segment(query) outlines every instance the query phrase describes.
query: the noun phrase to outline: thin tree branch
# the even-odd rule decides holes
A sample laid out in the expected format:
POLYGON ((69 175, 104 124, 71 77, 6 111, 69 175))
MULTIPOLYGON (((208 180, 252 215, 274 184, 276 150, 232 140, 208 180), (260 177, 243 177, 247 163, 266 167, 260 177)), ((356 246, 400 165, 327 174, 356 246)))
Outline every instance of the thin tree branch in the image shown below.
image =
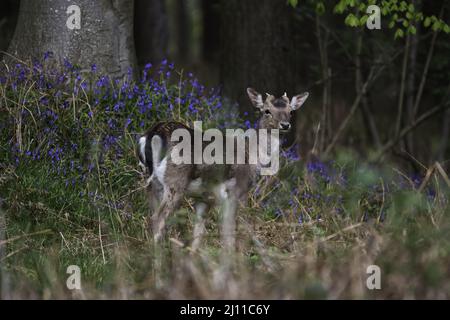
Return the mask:
MULTIPOLYGON (((426 61, 422 75, 418 91, 415 100, 413 111, 413 118, 417 115, 420 103, 424 88, 432 58, 436 41, 436 40, 438 33, 439 32, 435 31, 432 38, 429 52, 428 53, 426 61)), ((444 5, 443 5, 440 12, 439 17, 441 19, 443 15, 444 9, 444 5)))
POLYGON ((395 146, 398 141, 425 121, 431 117, 445 110, 450 107, 450 101, 445 102, 436 106, 424 113, 401 131, 398 136, 395 136, 390 140, 381 148, 371 162, 376 162, 380 161, 383 155, 393 147, 395 146))
POLYGON ((434 32, 431 42, 430 49, 428 53, 427 58, 422 75, 418 91, 416 96, 414 105, 413 110, 413 118, 417 115, 420 103, 424 88, 428 73, 431 61, 432 56, 434 51, 435 44, 438 32, 434 32))
POLYGON ((401 80, 398 107, 397 117, 395 131, 395 136, 398 136, 399 133, 402 125, 403 109, 404 94, 405 88, 406 75, 408 59, 409 51, 410 37, 408 34, 406 41, 404 56, 402 66, 401 80))

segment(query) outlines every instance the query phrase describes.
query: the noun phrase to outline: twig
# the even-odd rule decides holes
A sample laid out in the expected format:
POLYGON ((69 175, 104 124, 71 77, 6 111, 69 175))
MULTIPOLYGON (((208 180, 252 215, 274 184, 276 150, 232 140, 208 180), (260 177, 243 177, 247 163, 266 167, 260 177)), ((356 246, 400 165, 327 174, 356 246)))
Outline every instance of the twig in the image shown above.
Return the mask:
POLYGON ((385 68, 383 67, 382 66, 376 76, 373 76, 374 67, 373 69, 373 66, 366 82, 364 84, 361 90, 355 99, 349 113, 340 126, 334 135, 333 138, 331 142, 325 150, 324 155, 326 157, 336 144, 339 138, 342 133, 346 128, 350 120, 353 116, 357 109, 358 109, 359 103, 363 95, 366 91, 369 84, 373 80, 379 75, 381 70, 385 68))
POLYGON ((100 215, 98 215, 98 226, 99 238, 102 255, 103 263, 105 266, 106 262, 105 255, 103 246, 101 230, 101 224, 100 215))
POLYGON ((378 162, 387 151, 388 151, 401 139, 407 134, 429 118, 435 115, 440 112, 446 110, 450 106, 450 102, 448 101, 435 107, 424 113, 412 123, 406 127, 400 132, 398 136, 396 136, 387 142, 378 152, 373 159, 372 162, 378 162))
POLYGON ((360 222, 360 223, 355 224, 344 228, 333 234, 319 240, 321 241, 318 242, 325 242, 332 239, 333 238, 341 234, 341 233, 349 231, 359 227, 363 225, 365 223, 360 222))
POLYGON ((32 236, 44 234, 50 233, 53 231, 50 229, 46 229, 44 230, 32 233, 22 235, 13 237, 5 240, 0 241, 0 246, 4 245, 11 242, 27 237, 32 236))
POLYGON ((425 177, 422 182, 418 189, 419 192, 422 192, 428 183, 432 176, 436 167, 434 165, 427 169, 427 171, 425 177))
MULTIPOLYGON (((368 131, 376 147, 379 148, 381 145, 379 134, 375 121, 369 107, 366 94, 363 94, 362 99, 361 97, 362 103, 362 113, 367 123, 368 131)), ((356 43, 355 66, 356 66, 355 77, 355 86, 357 94, 361 91, 362 85, 362 80, 363 78, 362 73, 361 58, 363 37, 361 32, 359 32, 356 43)))
POLYGON ((400 89, 398 105, 398 109, 397 116, 395 131, 395 136, 397 136, 400 132, 402 124, 403 112, 404 93, 405 89, 405 85, 407 69, 410 41, 410 37, 408 34, 406 41, 404 56, 402 66, 400 89))
POLYGON ((448 187, 450 187, 450 180, 448 176, 444 170, 439 162, 436 162, 435 165, 436 168, 440 174, 442 176, 448 187))
MULTIPOLYGON (((413 115, 414 119, 417 114, 422 95, 425 84, 427 77, 434 49, 436 40, 438 33, 439 32, 435 31, 432 38, 430 48, 428 52, 427 58, 422 75, 418 91, 415 100, 413 111, 413 115)), ((444 6, 442 6, 439 16, 439 18, 442 18, 444 6)))

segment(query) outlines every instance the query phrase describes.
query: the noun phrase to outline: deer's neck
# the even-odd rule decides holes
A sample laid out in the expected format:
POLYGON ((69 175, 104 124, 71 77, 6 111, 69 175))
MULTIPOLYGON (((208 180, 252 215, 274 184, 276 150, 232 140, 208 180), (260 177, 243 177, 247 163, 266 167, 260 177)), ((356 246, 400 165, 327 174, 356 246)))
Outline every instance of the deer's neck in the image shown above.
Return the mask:
MULTIPOLYGON (((268 168, 278 167, 279 163, 280 146, 280 142, 279 131, 271 128, 267 128, 261 120, 257 125, 258 132, 257 136, 258 152, 258 163, 256 167, 256 171, 258 175, 268 168)), ((278 169, 274 170, 277 171, 278 169)))

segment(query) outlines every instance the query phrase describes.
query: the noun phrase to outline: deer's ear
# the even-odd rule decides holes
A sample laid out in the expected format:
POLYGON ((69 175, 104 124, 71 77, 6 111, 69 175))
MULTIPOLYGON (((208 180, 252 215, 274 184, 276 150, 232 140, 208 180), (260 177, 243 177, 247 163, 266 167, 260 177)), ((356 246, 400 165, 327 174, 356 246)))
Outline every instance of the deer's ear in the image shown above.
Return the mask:
POLYGON ((263 100, 261 94, 252 88, 247 88, 247 93, 254 107, 261 109, 263 108, 263 100))
POLYGON ((304 103, 308 97, 309 95, 308 91, 303 93, 295 96, 291 99, 291 101, 290 105, 292 110, 296 110, 300 108, 304 103))

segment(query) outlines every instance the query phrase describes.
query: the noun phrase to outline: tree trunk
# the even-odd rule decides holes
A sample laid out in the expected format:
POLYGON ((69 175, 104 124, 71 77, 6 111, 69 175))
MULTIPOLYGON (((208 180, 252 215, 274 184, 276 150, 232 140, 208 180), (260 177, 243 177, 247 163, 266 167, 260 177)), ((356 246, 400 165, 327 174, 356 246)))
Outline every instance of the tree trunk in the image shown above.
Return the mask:
POLYGON ((17 25, 14 36, 9 48, 9 53, 21 59, 41 59, 46 51, 53 52, 56 62, 62 64, 65 58, 73 64, 77 64, 83 68, 90 68, 94 63, 97 67, 97 72, 107 74, 115 78, 124 76, 130 67, 135 68, 135 55, 133 33, 133 15, 134 1, 112 0, 77 0, 68 2, 64 0, 48 0, 44 1, 22 0, 20 4, 20 11, 17 25), (81 29, 70 29, 66 24, 73 13, 67 13, 69 5, 77 5, 81 12, 81 29))
POLYGON ((233 100, 238 101, 242 111, 253 111, 246 95, 246 88, 250 86, 261 92, 268 92, 275 95, 280 96, 286 91, 290 97, 298 93, 302 78, 297 68, 299 59, 296 54, 299 42, 292 38, 296 33, 292 22, 294 14, 293 8, 287 5, 286 1, 262 0, 222 0, 221 5, 222 18, 221 25, 221 82, 223 86, 224 94, 233 100))
POLYGON ((142 67, 149 62, 156 63, 167 57, 168 41, 168 20, 166 11, 165 0, 135 0, 135 22, 134 31, 136 50, 137 60, 140 67, 142 67))
MULTIPOLYGON (((0 51, 4 51, 7 50, 10 41, 14 33, 15 26, 16 26, 19 8, 19 2, 15 0, 2 0, 0 3, 0 51)), ((3 53, 0 52, 0 59, 3 53)))
POLYGON ((177 52, 177 58, 183 63, 190 61, 191 53, 191 47, 190 43, 191 37, 190 30, 191 32, 191 25, 187 5, 185 0, 177 0, 175 4, 176 26, 177 52))
POLYGON ((202 51, 202 57, 206 62, 214 64, 218 62, 220 49, 220 0, 202 0, 202 16, 203 28, 202 51))

